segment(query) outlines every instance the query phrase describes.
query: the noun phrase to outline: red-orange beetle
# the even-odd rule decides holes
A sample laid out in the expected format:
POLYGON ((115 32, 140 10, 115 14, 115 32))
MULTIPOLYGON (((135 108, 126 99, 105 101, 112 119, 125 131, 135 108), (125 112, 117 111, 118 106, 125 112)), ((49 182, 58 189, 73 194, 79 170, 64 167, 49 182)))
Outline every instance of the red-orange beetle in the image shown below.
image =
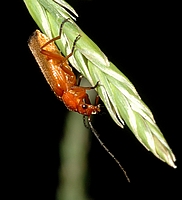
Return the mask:
MULTIPOLYGON (((61 38, 61 35, 63 24, 70 19, 65 19, 61 25, 60 31, 60 35, 50 40, 48 37, 43 34, 37 29, 30 38, 28 44, 42 72, 48 83, 57 97, 64 102, 65 105, 69 110, 77 112, 83 115, 88 117, 88 122, 91 129, 94 134, 100 143, 104 148, 116 162, 123 171, 128 181, 130 181, 125 171, 118 160, 115 157, 104 144, 99 137, 96 131, 93 127, 91 121, 91 115, 100 112, 100 106, 97 102, 96 105, 92 105, 86 92, 86 90, 93 89, 97 87, 99 82, 97 82, 95 86, 91 87, 82 87, 77 84, 76 77, 68 63, 68 58, 73 55, 76 43, 80 39, 80 35, 77 36, 75 40, 70 54, 65 57, 60 53, 54 42, 55 41, 61 38)), ((98 102, 98 99, 95 100, 98 102)))

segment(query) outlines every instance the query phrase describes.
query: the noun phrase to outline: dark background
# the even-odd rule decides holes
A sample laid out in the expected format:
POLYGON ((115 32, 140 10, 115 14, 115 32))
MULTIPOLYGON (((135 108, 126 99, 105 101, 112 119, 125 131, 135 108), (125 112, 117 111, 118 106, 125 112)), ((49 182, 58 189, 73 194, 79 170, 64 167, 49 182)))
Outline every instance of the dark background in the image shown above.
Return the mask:
MULTIPOLYGON (((132 183, 129 185, 119 168, 101 147, 96 139, 92 138, 90 157, 90 196, 94 199, 105 199, 110 196, 114 199, 128 199, 133 194, 137 197, 167 197, 172 194, 174 200, 180 194, 181 166, 180 146, 181 132, 180 126, 181 120, 181 109, 180 100, 181 90, 179 54, 179 5, 143 3, 124 3, 116 1, 82 0, 73 1, 69 0, 70 4, 74 7, 79 15, 77 22, 80 27, 101 49, 108 57, 133 83, 143 100, 152 111, 157 123, 177 158, 176 164, 178 168, 174 169, 157 159, 140 144, 126 126, 122 131, 111 119, 108 114, 94 117, 94 125, 104 142, 120 161, 130 177, 132 183)), ((5 129, 1 132, 8 138, 4 150, 8 165, 7 180, 9 191, 16 186, 18 182, 21 183, 16 191, 24 194, 26 198, 32 196, 36 199, 54 199, 58 180, 57 172, 59 164, 58 144, 65 116, 68 111, 62 103, 58 101, 50 89, 39 69, 27 45, 27 40, 33 31, 38 28, 26 9, 23 1, 16 1, 16 5, 11 5, 11 11, 6 26, 2 26, 3 39, 6 45, 3 50, 2 59, 5 62, 2 89, 5 93, 6 100, 2 107, 5 112, 2 117, 5 121, 5 129)))

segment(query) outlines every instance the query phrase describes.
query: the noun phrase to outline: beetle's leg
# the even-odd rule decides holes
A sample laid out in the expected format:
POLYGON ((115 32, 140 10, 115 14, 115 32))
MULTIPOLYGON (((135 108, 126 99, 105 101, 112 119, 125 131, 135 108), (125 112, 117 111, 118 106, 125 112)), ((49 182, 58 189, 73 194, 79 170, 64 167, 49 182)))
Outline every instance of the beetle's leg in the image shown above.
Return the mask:
POLYGON ((68 58, 72 56, 77 42, 81 37, 81 35, 78 35, 75 39, 73 43, 72 49, 70 54, 68 54, 65 58, 67 61, 68 59, 68 58))
POLYGON ((63 28, 63 25, 71 18, 68 18, 66 19, 61 23, 59 35, 58 36, 53 38, 44 44, 41 48, 42 49, 52 42, 53 42, 60 39, 61 37, 62 32, 63 28))

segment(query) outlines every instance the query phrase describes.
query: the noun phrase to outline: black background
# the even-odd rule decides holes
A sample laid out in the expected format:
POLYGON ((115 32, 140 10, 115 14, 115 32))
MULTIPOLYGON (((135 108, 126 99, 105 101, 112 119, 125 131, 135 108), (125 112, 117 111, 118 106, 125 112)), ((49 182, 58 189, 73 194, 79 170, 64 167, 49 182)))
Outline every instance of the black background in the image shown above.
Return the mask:
MULTIPOLYGON (((180 146, 181 132, 181 110, 180 99, 181 91, 179 53, 179 5, 151 3, 123 3, 119 1, 107 1, 91 0, 76 0, 70 3, 75 9, 79 15, 77 22, 80 27, 101 49, 108 57, 133 83, 143 100, 152 111, 157 123, 177 158, 177 169, 173 169, 156 158, 139 143, 127 127, 122 130, 110 119, 109 115, 95 116, 94 126, 100 134, 102 139, 123 165, 133 183, 128 184, 123 174, 115 163, 100 146, 97 140, 93 137, 90 155, 90 166, 91 170, 90 183, 90 196, 94 199, 105 199, 110 196, 114 199, 128 199, 132 194, 136 197, 145 198, 149 196, 166 197, 170 194, 174 199, 180 194, 181 166, 180 146)), ((18 195, 24 194, 25 199, 31 196, 35 199, 54 199, 58 180, 57 172, 59 164, 58 146, 61 131, 64 124, 64 117, 68 111, 62 103, 58 101, 45 81, 27 45, 27 40, 33 31, 38 28, 26 9, 23 1, 16 1, 7 13, 6 24, 2 24, 2 29, 4 44, 2 58, 2 69, 6 69, 2 76, 2 91, 5 91, 5 101, 2 105, 3 112, 2 116, 5 121, 5 128, 2 132, 7 138, 4 149, 6 159, 9 167, 6 180, 10 191, 17 186, 18 195)))

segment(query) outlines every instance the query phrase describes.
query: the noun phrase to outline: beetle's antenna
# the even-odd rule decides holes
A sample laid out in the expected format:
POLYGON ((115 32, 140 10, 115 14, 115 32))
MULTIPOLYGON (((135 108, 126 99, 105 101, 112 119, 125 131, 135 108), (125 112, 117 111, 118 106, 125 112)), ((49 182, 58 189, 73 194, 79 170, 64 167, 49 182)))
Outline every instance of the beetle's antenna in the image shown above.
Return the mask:
POLYGON ((88 125, 88 120, 86 120, 86 116, 84 114, 83 117, 83 123, 86 128, 91 129, 88 125))
MULTIPOLYGON (((89 115, 88 117, 88 124, 91 130, 96 137, 99 142, 101 145, 107 152, 115 161, 119 166, 123 172, 128 182, 130 182, 130 180, 126 172, 120 163, 110 151, 105 145, 99 137, 99 135, 95 129, 94 128, 91 122, 91 119, 89 115)), ((85 119, 84 117, 84 121, 85 123, 85 119)))

